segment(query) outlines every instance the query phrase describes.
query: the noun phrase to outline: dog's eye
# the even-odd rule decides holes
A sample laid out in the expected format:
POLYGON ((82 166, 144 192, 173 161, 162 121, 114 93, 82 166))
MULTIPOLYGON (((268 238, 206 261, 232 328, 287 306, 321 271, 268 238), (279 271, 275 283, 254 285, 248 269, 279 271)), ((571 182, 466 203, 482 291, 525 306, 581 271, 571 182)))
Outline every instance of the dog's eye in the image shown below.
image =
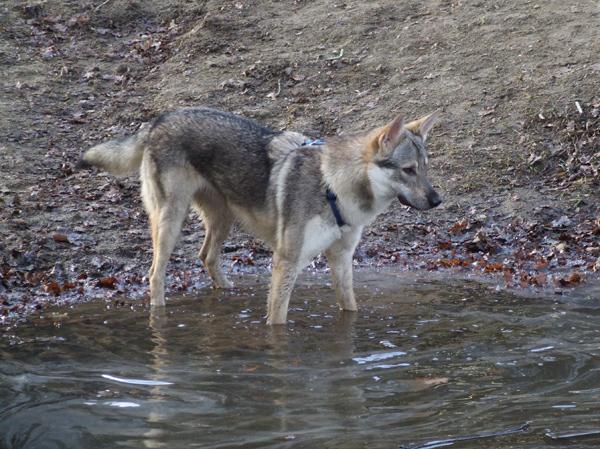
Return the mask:
POLYGON ((415 176, 416 174, 416 169, 413 167, 407 167, 403 168, 404 173, 410 176, 415 176))
POLYGON ((393 169, 397 169, 398 167, 396 163, 392 160, 390 159, 386 159, 377 162, 378 165, 383 168, 393 169))

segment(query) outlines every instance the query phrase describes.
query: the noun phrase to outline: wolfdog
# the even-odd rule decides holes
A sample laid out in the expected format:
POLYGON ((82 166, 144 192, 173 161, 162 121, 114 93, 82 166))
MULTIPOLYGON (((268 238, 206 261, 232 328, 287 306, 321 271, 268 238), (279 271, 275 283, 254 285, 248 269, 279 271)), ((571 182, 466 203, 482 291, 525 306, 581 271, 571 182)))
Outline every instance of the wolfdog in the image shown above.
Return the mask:
POLYGON ((153 260, 149 273, 151 306, 164 306, 166 266, 191 205, 202 216, 206 234, 199 255, 215 286, 226 288, 233 286, 220 268, 220 251, 234 220, 270 245, 273 250, 271 285, 267 303, 267 323, 273 325, 286 323, 289 299, 299 271, 319 253, 325 253, 331 270, 337 303, 342 310, 357 311, 353 289, 352 258, 363 228, 388 207, 396 198, 403 204, 423 211, 438 206, 442 201, 427 179, 428 159, 425 144, 428 133, 437 118, 437 112, 406 124, 402 114, 386 125, 367 132, 331 137, 315 143, 300 133, 274 131, 245 118, 209 108, 186 108, 162 115, 140 128, 137 134, 97 145, 83 155, 81 165, 99 167, 117 175, 140 173, 142 199, 150 220, 153 248, 153 260))

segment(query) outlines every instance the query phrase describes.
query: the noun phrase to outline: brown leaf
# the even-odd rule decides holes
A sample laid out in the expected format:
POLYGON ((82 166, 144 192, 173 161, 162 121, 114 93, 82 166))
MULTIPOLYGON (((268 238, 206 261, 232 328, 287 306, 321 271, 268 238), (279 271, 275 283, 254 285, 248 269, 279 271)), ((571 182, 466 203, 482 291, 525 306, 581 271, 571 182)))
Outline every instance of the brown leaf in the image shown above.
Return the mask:
POLYGON ((497 251, 497 247, 493 242, 483 231, 479 230, 471 241, 465 242, 464 246, 468 251, 473 252, 483 252, 494 253, 497 251))
POLYGON ((114 289, 116 285, 117 281, 117 279, 113 276, 109 277, 107 277, 103 278, 98 281, 98 286, 102 287, 103 288, 107 288, 114 289))
POLYGON ((82 26, 86 24, 90 21, 90 17, 88 15, 84 14, 76 14, 69 19, 68 24, 70 26, 82 26))
POLYGON ((69 243, 69 240, 67 235, 58 233, 55 233, 53 236, 54 241, 58 242, 69 243))
POLYGON ((560 278, 558 281, 559 285, 564 287, 579 283, 583 280, 582 276, 579 272, 575 271, 565 278, 560 278))
POLYGON ((462 266, 466 267, 470 264, 466 261, 465 261, 455 258, 451 258, 453 259, 439 259, 437 264, 441 267, 446 268, 457 267, 462 266))
POLYGON ((458 233, 463 231, 468 228, 469 224, 470 224, 468 219, 464 218, 464 219, 460 220, 453 225, 449 228, 449 232, 453 234, 458 234, 458 233))
POLYGON ((521 272, 521 273, 519 276, 519 284, 521 288, 526 288, 530 282, 531 280, 530 276, 525 272, 521 272))
POLYGON ((511 284, 513 279, 513 274, 511 270, 510 269, 506 269, 503 273, 503 276, 505 283, 507 286, 511 284))
POLYGON ((452 245, 453 244, 449 241, 442 241, 438 243, 438 248, 442 250, 446 250, 451 249, 452 245))
POLYGON ((44 274, 40 272, 36 272, 38 273, 26 273, 25 276, 25 280, 31 285, 37 285, 40 283, 44 276, 44 274))
POLYGON ((57 296, 61 293, 61 288, 59 284, 58 283, 54 281, 50 281, 44 285, 44 291, 51 293, 57 296))
POLYGON ((500 263, 491 263, 484 267, 484 272, 489 273, 501 271, 503 271, 504 267, 504 265, 500 263))

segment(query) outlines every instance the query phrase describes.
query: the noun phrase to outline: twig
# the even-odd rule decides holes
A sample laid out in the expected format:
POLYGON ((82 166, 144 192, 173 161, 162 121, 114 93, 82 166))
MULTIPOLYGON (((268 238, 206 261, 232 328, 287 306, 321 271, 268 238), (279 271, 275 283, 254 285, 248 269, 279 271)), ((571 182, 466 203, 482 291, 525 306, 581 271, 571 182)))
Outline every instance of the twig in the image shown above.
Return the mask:
POLYGON ((344 54, 344 50, 343 47, 340 51, 339 55, 337 56, 326 58, 327 61, 338 60, 342 58, 344 54))
POLYGON ((102 7, 111 1, 112 0, 106 0, 100 4, 96 7, 95 6, 94 10, 97 11, 102 7))
POLYGON ((267 95, 268 98, 270 98, 274 99, 279 96, 279 95, 281 92, 281 79, 278 79, 278 87, 277 92, 272 92, 267 95))

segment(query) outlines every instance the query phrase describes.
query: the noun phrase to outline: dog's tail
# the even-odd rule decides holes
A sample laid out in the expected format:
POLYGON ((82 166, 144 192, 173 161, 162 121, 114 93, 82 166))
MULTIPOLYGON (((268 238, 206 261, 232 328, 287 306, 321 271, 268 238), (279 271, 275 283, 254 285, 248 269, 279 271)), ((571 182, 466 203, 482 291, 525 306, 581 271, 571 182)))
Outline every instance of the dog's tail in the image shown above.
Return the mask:
POLYGON ((149 124, 144 124, 136 134, 126 137, 105 142, 95 146, 86 151, 77 165, 78 168, 88 168, 92 166, 96 166, 113 174, 123 176, 137 173, 141 165, 143 155, 146 142, 150 128, 149 124))

